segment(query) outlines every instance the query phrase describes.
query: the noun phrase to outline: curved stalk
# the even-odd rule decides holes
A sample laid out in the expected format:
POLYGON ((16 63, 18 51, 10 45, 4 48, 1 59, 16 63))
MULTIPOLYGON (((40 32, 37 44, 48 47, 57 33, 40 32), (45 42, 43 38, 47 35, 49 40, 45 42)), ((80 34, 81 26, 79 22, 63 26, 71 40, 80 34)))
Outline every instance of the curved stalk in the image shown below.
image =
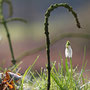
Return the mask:
POLYGON ((26 20, 25 20, 21 18, 10 18, 6 20, 5 19, 3 13, 3 4, 4 2, 8 4, 9 6, 9 16, 12 16, 13 12, 11 0, 0 0, 0 24, 3 24, 4 28, 5 28, 8 40, 9 45, 12 58, 12 61, 11 61, 14 66, 16 63, 16 58, 15 60, 13 49, 11 40, 9 32, 7 25, 8 22, 15 21, 20 21, 26 23, 26 20))
POLYGON ((49 23, 48 22, 49 17, 51 12, 55 9, 59 7, 63 7, 68 9, 69 11, 70 12, 71 12, 74 17, 76 21, 78 29, 79 28, 81 28, 77 15, 73 10, 72 7, 71 8, 68 4, 64 3, 59 3, 61 4, 55 4, 50 6, 46 12, 45 15, 45 23, 44 24, 45 26, 44 31, 45 29, 46 41, 46 49, 47 53, 48 67, 48 79, 47 90, 51 89, 50 88, 50 68, 51 70, 50 63, 50 41, 48 27, 49 23))
POLYGON ((5 21, 3 13, 3 5, 4 1, 2 0, 0 0, 0 18, 3 25, 6 31, 7 36, 8 40, 11 53, 12 58, 12 62, 15 66, 16 62, 16 60, 15 59, 13 50, 12 45, 12 44, 9 32, 6 21, 5 21))

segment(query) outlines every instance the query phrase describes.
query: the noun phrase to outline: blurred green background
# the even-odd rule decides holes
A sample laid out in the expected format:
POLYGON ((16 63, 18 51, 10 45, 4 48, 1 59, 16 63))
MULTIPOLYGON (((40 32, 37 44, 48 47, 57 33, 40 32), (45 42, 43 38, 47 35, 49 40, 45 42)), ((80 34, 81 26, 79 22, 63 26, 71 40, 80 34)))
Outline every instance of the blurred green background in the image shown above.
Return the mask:
MULTIPOLYGON (((86 47, 86 55, 87 65, 86 69, 90 69, 90 24, 90 0, 48 0, 12 0, 13 8, 13 17, 20 17, 25 19, 29 22, 26 24, 24 24, 20 22, 12 22, 8 23, 8 27, 10 32, 11 37, 14 51, 15 57, 16 58, 17 58, 23 54, 25 52, 29 51, 33 51, 33 55, 32 53, 27 56, 28 57, 23 57, 22 60, 23 62, 21 66, 22 68, 21 72, 25 71, 28 66, 32 64, 37 56, 40 55, 39 59, 36 64, 34 68, 39 70, 41 66, 42 67, 45 67, 46 62, 47 64, 46 53, 45 48, 42 49, 37 51, 37 48, 41 47, 41 46, 45 45, 44 25, 44 15, 48 7, 52 4, 56 3, 60 3, 65 2, 72 6, 75 11, 77 12, 82 28, 80 29, 79 30, 76 26, 76 23, 71 13, 70 13, 64 8, 59 8, 53 11, 49 19, 49 24, 50 38, 51 40, 55 39, 56 43, 55 41, 51 46, 51 60, 54 61, 60 62, 60 56, 59 54, 60 52, 64 60, 65 58, 64 54, 65 44, 68 39, 71 43, 73 50, 73 66, 74 68, 77 64, 78 65, 80 69, 81 67, 84 54, 84 47, 86 47), (81 38, 73 36, 72 33, 81 33, 85 34, 85 36, 81 38), (60 35, 66 34, 66 35, 68 34, 71 33, 70 37, 59 38, 58 37, 60 37, 60 35), (32 50, 36 49, 35 51, 32 50), (58 38, 58 40, 56 39, 58 38)), ((0 27, 0 35, 2 38, 2 40, 0 42, 0 66, 5 67, 7 67, 11 65, 11 57, 10 53, 7 39, 5 31, 3 26, 1 24, 0 27)), ((4 4, 3 8, 5 18, 8 18, 8 5, 6 4, 4 4)), ((89 72, 86 74, 90 74, 89 72)))

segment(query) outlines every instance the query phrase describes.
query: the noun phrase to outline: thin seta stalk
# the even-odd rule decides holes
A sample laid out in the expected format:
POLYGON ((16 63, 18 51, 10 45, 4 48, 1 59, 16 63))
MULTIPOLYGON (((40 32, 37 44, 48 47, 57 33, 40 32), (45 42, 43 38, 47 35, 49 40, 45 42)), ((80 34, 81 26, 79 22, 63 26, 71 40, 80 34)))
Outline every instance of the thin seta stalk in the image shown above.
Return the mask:
POLYGON ((71 80, 71 85, 69 86, 72 86, 73 76, 73 71, 72 62, 72 58, 70 58, 70 64, 71 74, 70 72, 71 76, 70 74, 71 80))
POLYGON ((64 3, 59 3, 61 4, 55 4, 50 6, 47 10, 45 14, 45 22, 44 23, 45 27, 44 27, 46 38, 46 48, 47 54, 48 68, 48 76, 47 89, 48 90, 50 89, 50 72, 51 68, 50 63, 50 41, 48 28, 49 22, 48 24, 50 14, 53 10, 59 7, 63 7, 68 9, 69 13, 70 11, 74 17, 76 21, 77 27, 80 28, 81 28, 77 15, 73 10, 72 7, 71 8, 68 4, 64 3))
POLYGON ((5 21, 3 13, 3 5, 4 1, 2 0, 0 0, 0 18, 3 25, 6 31, 7 36, 8 40, 11 53, 12 58, 12 62, 15 66, 16 61, 14 56, 13 47, 12 49, 12 44, 9 32, 6 21, 5 21))
POLYGON ((20 18, 12 18, 5 20, 3 13, 3 3, 7 3, 9 6, 9 13, 10 15, 8 16, 12 16, 13 9, 12 8, 12 4, 10 0, 5 0, 7 1, 3 0, 0 0, 0 24, 2 24, 4 26, 7 36, 10 50, 12 58, 12 61, 11 61, 14 66, 16 63, 16 59, 15 58, 13 49, 11 40, 9 32, 7 25, 8 22, 15 21, 19 21, 27 23, 26 22, 26 21, 20 18))
POLYGON ((7 25, 8 24, 4 21, 3 20, 3 25, 6 31, 7 36, 9 45, 10 50, 12 58, 12 61, 11 61, 13 64, 14 66, 16 63, 16 59, 15 61, 14 53, 11 40, 9 32, 7 25))

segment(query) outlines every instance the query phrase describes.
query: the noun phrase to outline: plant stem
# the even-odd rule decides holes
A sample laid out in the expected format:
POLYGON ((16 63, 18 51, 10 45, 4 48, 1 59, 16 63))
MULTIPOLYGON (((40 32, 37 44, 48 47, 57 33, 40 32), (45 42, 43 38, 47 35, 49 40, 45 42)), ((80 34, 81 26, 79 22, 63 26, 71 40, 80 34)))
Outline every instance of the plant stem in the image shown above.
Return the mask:
POLYGON ((5 19, 3 13, 3 3, 7 3, 9 6, 9 16, 12 16, 13 12, 12 14, 13 10, 12 4, 10 0, 0 0, 0 24, 3 24, 4 28, 5 28, 8 40, 11 53, 12 58, 12 62, 14 66, 16 63, 16 58, 15 60, 13 49, 11 40, 9 32, 7 25, 8 22, 15 21, 20 21, 26 23, 27 21, 21 18, 10 18, 6 20, 5 19))
MULTIPOLYGON (((3 3, 6 2, 4 0, 0 0, 0 19, 2 23, 0 24, 3 24, 4 28, 5 28, 8 40, 11 53, 13 66, 14 65, 16 64, 16 61, 14 57, 14 53, 13 50, 10 36, 9 31, 8 29, 6 20, 4 19, 3 10, 3 3)), ((9 5, 10 7, 10 11, 12 11, 12 7, 11 2, 7 1, 6 1, 9 5)))
POLYGON ((11 53, 12 58, 12 62, 15 66, 16 62, 14 55, 12 44, 9 32, 7 25, 8 24, 4 21, 6 20, 3 20, 3 24, 6 31, 7 36, 8 40, 11 53))
POLYGON ((76 21, 78 29, 79 28, 81 28, 77 15, 73 10, 72 7, 71 8, 68 4, 64 3, 59 3, 61 4, 55 4, 50 6, 46 12, 45 15, 45 24, 44 22, 45 27, 44 30, 45 28, 46 41, 46 49, 47 53, 48 67, 48 81, 47 90, 51 89, 50 88, 50 42, 48 28, 48 24, 49 26, 48 21, 49 17, 51 12, 55 9, 59 7, 63 7, 68 9, 69 11, 70 12, 71 12, 74 17, 76 21))
POLYGON ((50 86, 50 42, 49 38, 48 25, 48 18, 46 18, 45 29, 46 39, 47 43, 46 41, 47 48, 46 46, 47 54, 48 66, 48 81, 47 90, 49 90, 50 86))
POLYGON ((70 86, 72 87, 72 85, 73 73, 72 62, 72 58, 70 58, 70 66, 71 72, 70 76, 71 84, 70 86))

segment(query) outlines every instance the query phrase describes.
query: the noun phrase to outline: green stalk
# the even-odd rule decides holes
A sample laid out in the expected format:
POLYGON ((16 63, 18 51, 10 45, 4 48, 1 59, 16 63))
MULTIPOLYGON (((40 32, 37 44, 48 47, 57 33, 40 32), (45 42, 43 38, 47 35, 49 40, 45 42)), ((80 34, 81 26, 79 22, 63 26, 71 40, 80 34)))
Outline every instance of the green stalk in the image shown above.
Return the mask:
MULTIPOLYGON (((7 23, 4 18, 3 11, 3 4, 5 1, 4 0, 0 0, 0 19, 6 31, 7 36, 9 44, 11 54, 12 58, 12 62, 15 66, 16 62, 16 60, 15 59, 13 50, 11 40, 9 32, 7 25, 7 23)), ((11 5, 10 3, 9 7, 11 5)))
POLYGON ((78 29, 79 28, 81 28, 80 24, 78 20, 77 14, 73 11, 72 6, 71 8, 68 4, 64 3, 59 3, 61 4, 55 4, 50 6, 47 10, 45 14, 45 23, 44 24, 45 26, 44 31, 45 29, 46 41, 46 48, 47 54, 48 68, 48 79, 47 90, 51 89, 50 88, 50 68, 51 70, 50 65, 50 41, 48 27, 49 23, 48 22, 49 17, 51 12, 55 9, 59 7, 63 7, 68 9, 69 11, 70 12, 71 12, 74 17, 76 21, 78 29))
POLYGON ((68 77, 70 76, 69 71, 68 61, 67 57, 65 60, 65 64, 66 72, 68 73, 65 73, 69 76, 68 77))
POLYGON ((73 77, 73 73, 72 69, 73 71, 72 64, 72 58, 70 58, 70 68, 71 70, 70 75, 71 85, 70 85, 72 88, 72 82, 73 77))
POLYGON ((14 55, 12 44, 9 32, 7 25, 8 24, 4 21, 6 20, 3 20, 3 25, 6 31, 7 36, 9 45, 10 50, 12 58, 12 62, 15 66, 16 62, 14 55))
POLYGON ((12 4, 10 0, 0 0, 0 24, 3 24, 4 28, 5 28, 8 40, 10 50, 12 58, 12 62, 14 66, 16 63, 16 58, 15 60, 13 49, 11 40, 9 32, 7 25, 8 22, 15 21, 20 21, 26 23, 26 20, 25 20, 21 18, 10 18, 6 20, 5 19, 3 13, 3 3, 7 3, 9 6, 9 16, 12 16, 13 12, 12 14, 13 11, 12 6, 12 4))

